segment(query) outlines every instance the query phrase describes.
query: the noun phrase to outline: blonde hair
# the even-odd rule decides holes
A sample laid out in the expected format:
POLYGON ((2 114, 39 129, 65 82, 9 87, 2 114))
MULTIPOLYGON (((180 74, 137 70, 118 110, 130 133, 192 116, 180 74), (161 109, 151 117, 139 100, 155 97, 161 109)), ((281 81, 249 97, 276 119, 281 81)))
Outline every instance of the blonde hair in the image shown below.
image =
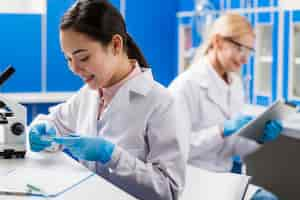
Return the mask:
POLYGON ((250 23, 247 19, 247 18, 238 14, 227 13, 216 19, 212 26, 211 30, 209 32, 208 37, 204 43, 197 49, 193 60, 193 63, 199 60, 202 55, 207 55, 207 54, 212 47, 212 43, 213 39, 216 35, 219 35, 224 37, 228 37, 237 38, 250 33, 251 34, 255 35, 254 31, 250 23))

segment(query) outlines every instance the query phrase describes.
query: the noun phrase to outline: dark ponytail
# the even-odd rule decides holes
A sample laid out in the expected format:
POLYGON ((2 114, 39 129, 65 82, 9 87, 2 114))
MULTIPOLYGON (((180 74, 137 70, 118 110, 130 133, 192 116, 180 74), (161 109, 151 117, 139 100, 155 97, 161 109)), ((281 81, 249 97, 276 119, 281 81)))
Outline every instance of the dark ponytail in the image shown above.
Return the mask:
POLYGON ((90 38, 101 43, 102 45, 107 46, 111 42, 114 35, 118 34, 123 38, 123 42, 124 50, 127 54, 128 58, 137 60, 141 67, 149 67, 146 60, 141 51, 131 37, 127 32, 125 22, 122 16, 118 10, 114 7, 106 0, 77 0, 73 6, 65 13, 61 20, 60 27, 61 30, 73 29, 75 31, 84 34, 90 38))
POLYGON ((127 53, 128 57, 133 59, 137 59, 139 64, 140 64, 140 66, 147 68, 149 67, 146 60, 141 51, 138 47, 137 45, 129 34, 127 32, 126 36, 127 34, 127 53))

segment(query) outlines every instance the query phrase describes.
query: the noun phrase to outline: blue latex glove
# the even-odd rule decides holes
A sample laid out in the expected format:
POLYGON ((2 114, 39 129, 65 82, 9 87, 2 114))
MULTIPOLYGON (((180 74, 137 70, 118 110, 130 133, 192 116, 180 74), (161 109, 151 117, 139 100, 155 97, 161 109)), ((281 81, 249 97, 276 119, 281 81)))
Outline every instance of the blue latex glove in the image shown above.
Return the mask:
POLYGON ((239 116, 235 118, 230 120, 226 120, 224 123, 224 128, 223 133, 224 137, 227 137, 235 133, 236 132, 250 121, 254 118, 252 116, 248 116, 242 115, 244 116, 239 116))
POLYGON ((234 173, 238 174, 242 174, 242 169, 243 163, 240 156, 239 155, 236 155, 232 156, 233 165, 232 166, 231 172, 234 173))
POLYGON ((261 189, 257 191, 251 198, 251 200, 278 200, 278 199, 275 195, 268 191, 264 189, 261 189))
POLYGON ((72 154, 76 157, 83 160, 92 161, 99 161, 103 164, 104 164, 110 160, 114 149, 115 145, 104 139, 100 137, 86 137, 72 134, 69 136, 60 137, 56 137, 52 140, 55 142, 62 145, 68 149, 69 149, 72 154))
POLYGON ((281 121, 277 120, 273 120, 271 121, 270 121, 265 124, 264 131, 261 138, 259 139, 259 143, 263 143, 275 140, 280 134, 283 128, 282 129, 282 125, 281 121))
POLYGON ((45 149, 46 148, 51 146, 51 138, 55 136, 56 134, 56 132, 54 128, 52 127, 47 123, 42 123, 42 122, 31 126, 29 130, 29 141, 31 150, 35 152, 39 152, 45 149))

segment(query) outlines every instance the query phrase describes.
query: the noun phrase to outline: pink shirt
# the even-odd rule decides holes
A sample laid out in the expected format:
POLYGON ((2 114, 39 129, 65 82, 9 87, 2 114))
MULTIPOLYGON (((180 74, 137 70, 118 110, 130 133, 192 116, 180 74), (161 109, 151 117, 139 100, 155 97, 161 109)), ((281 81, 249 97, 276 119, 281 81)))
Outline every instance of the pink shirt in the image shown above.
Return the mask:
POLYGON ((99 90, 100 102, 99 106, 98 119, 99 119, 104 110, 111 101, 114 96, 121 87, 123 85, 129 80, 136 76, 142 72, 141 69, 136 61, 132 61, 134 62, 134 67, 127 77, 126 77, 117 83, 107 88, 100 88, 99 90))

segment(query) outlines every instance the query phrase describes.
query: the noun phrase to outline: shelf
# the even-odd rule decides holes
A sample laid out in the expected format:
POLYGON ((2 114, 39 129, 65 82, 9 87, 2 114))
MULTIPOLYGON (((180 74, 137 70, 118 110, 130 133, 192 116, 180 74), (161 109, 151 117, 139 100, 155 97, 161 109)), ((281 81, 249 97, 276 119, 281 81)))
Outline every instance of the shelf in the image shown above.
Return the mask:
POLYGON ((34 0, 1 0, 0 3, 0 13, 21 14, 42 14, 46 13, 46 4, 47 4, 46 0, 38 0, 40 1, 34 0))
POLYGON ((259 59, 260 62, 271 63, 273 62, 273 60, 272 56, 260 56, 259 59))
POLYGON ((254 78, 254 86, 255 94, 259 96, 270 96, 272 90, 271 89, 272 85, 271 72, 271 68, 270 57, 259 57, 259 60, 263 60, 266 62, 257 62, 255 67, 254 78))
POLYGON ((256 89, 256 94, 255 92, 256 96, 269 97, 270 97, 271 93, 269 92, 264 91, 256 89))
POLYGON ((295 57, 294 59, 294 63, 298 65, 300 65, 300 57, 295 57))
POLYGON ((292 88, 290 90, 292 98, 292 99, 296 100, 300 100, 300 88, 295 85, 298 85, 296 81, 295 83, 295 79, 292 84, 293 84, 292 88))
POLYGON ((300 9, 300 3, 299 1, 291 0, 283 0, 281 1, 282 0, 278 1, 279 3, 279 7, 283 9, 289 10, 293 10, 300 9))
POLYGON ((14 100, 20 103, 28 104, 37 103, 57 103, 65 101, 73 95, 76 93, 74 92, 47 92, 43 93, 1 93, 0 95, 4 95, 3 96, 14 100))
POLYGON ((300 103, 300 94, 299 96, 294 93, 296 92, 292 91, 292 94, 291 94, 289 99, 294 99, 292 100, 299 101, 300 103))

